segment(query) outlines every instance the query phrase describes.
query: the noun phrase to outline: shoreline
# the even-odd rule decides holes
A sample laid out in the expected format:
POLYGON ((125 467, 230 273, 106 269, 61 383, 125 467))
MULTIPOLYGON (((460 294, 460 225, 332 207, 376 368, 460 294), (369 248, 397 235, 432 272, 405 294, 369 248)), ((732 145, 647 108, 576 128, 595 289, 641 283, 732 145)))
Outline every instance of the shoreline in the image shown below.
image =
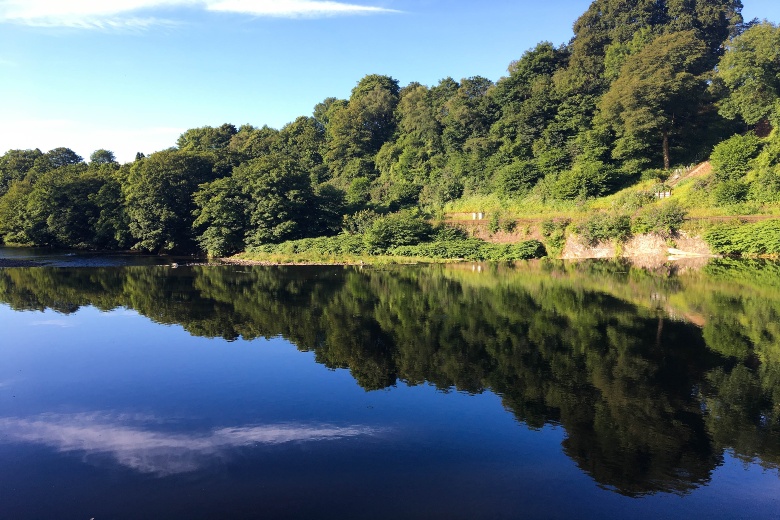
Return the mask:
POLYGON ((0 268, 5 268, 28 267, 40 267, 45 265, 44 263, 36 261, 28 260, 19 260, 0 258, 0 268))

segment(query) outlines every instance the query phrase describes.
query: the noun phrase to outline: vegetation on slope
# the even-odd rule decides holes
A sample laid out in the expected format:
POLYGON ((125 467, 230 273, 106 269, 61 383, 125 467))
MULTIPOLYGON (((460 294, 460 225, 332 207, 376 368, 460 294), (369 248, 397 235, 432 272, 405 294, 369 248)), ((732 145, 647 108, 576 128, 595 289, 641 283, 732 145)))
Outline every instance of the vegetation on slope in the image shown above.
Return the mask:
POLYGON ((780 28, 768 22, 743 22, 740 0, 641 0, 595 0, 574 25, 574 39, 562 46, 543 41, 509 65, 508 75, 495 82, 483 77, 447 78, 430 87, 413 82, 403 87, 390 76, 368 75, 358 82, 348 99, 328 98, 280 130, 248 125, 192 128, 181 135, 173 148, 120 165, 109 150, 97 150, 87 163, 70 149, 7 151, 0 159, 0 238, 6 243, 102 249, 131 248, 149 251, 203 251, 215 257, 289 241, 347 233, 361 214, 391 215, 413 207, 430 217, 445 211, 501 211, 507 217, 580 218, 594 210, 620 213, 651 228, 646 213, 659 212, 653 194, 674 182, 674 166, 697 163, 711 155, 714 175, 680 181, 671 195, 691 215, 780 213, 780 136, 775 129, 780 118, 780 28))

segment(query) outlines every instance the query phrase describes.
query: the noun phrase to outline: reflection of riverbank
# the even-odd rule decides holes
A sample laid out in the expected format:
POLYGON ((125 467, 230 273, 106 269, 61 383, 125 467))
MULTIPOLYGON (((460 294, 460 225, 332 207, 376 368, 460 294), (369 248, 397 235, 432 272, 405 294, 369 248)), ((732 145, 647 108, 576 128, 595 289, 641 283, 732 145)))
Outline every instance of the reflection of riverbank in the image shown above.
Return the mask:
POLYGON ((171 265, 202 265, 206 259, 195 256, 176 256, 151 254, 132 251, 100 251, 57 249, 53 248, 0 246, 0 268, 49 267, 86 268, 144 266, 171 265))
POLYGON ((0 258, 0 268, 26 267, 36 267, 44 265, 43 263, 33 261, 21 260, 8 259, 0 258))
MULTIPOLYGON (((444 392, 495 393, 518 421, 534 428, 560 424, 568 434, 564 452, 601 485, 630 497, 666 492, 683 494, 709 481, 725 450, 775 469, 780 463, 780 427, 775 380, 780 380, 780 281, 780 263, 715 259, 699 270, 681 273, 680 264, 670 262, 656 269, 638 269, 628 261, 562 261, 545 259, 516 263, 464 263, 441 266, 397 267, 249 267, 217 266, 75 269, 52 268, 8 269, 0 271, 0 300, 16 310, 53 309, 66 316, 89 304, 102 310, 131 309, 162 325, 178 324, 194 336, 232 341, 280 337, 313 354, 314 360, 330 369, 347 369, 360 387, 368 391, 429 384, 444 392)), ((14 438, 41 438, 37 443, 70 452, 80 441, 95 439, 96 450, 122 460, 142 460, 144 468, 158 467, 158 452, 120 447, 127 436, 168 446, 206 445, 209 454, 228 452, 222 429, 196 435, 194 441, 156 428, 141 431, 134 424, 111 430, 102 418, 94 431, 79 431, 68 443, 55 445, 41 433, 60 432, 64 424, 45 425, 13 423, 14 438)), ((182 454, 200 462, 202 453, 188 447, 182 454)), ((253 442, 264 431, 251 429, 253 442)))

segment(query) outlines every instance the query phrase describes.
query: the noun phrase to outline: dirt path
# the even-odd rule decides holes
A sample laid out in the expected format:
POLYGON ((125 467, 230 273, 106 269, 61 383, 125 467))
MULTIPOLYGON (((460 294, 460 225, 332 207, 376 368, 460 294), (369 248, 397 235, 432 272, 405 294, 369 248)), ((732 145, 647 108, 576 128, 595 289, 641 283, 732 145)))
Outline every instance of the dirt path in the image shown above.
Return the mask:
POLYGON ((682 181, 686 179, 704 177, 710 174, 712 170, 711 164, 709 161, 705 161, 686 173, 672 175, 667 182, 670 187, 674 187, 682 181))

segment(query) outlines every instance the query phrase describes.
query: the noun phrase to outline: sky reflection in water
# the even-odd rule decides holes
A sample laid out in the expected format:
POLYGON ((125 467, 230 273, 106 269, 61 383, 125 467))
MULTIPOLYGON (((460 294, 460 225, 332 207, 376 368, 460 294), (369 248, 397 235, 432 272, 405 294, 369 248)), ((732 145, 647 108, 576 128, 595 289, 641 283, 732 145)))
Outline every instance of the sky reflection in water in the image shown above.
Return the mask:
POLYGON ((316 442, 377 434, 377 430, 361 426, 343 427, 324 425, 281 424, 218 428, 205 434, 157 431, 139 426, 133 426, 131 418, 118 417, 102 414, 82 414, 64 415, 47 414, 31 418, 0 418, 0 436, 7 442, 19 442, 43 445, 61 452, 79 452, 89 456, 107 454, 114 458, 117 463, 138 472, 166 476, 199 470, 207 466, 212 459, 228 456, 231 450, 242 447, 262 445, 274 445, 292 442, 316 442))
POLYGON ((780 330, 768 315, 780 309, 775 285, 776 263, 744 268, 717 264, 697 273, 650 273, 620 265, 597 263, 578 267, 531 264, 517 269, 479 272, 455 267, 405 270, 217 268, 0 269, 0 415, 0 485, 16 489, 13 496, 0 497, 0 509, 14 512, 14 518, 85 517, 133 518, 145 513, 172 518, 256 517, 260 513, 279 518, 327 517, 424 518, 515 518, 519 510, 531 517, 653 518, 697 514, 726 519, 736 514, 769 515, 778 508, 780 445, 775 379, 780 372, 780 330), (312 483, 304 501, 294 499, 302 482, 312 483))

